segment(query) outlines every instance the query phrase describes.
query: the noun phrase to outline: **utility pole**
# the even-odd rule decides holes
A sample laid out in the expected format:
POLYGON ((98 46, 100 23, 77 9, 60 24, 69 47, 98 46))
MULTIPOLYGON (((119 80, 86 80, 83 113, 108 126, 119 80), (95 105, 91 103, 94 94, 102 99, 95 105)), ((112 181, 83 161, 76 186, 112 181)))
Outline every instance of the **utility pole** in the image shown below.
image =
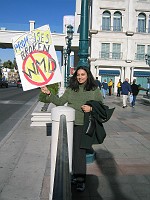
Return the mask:
POLYGON ((88 51, 89 47, 89 38, 88 40, 89 32, 89 7, 88 3, 89 5, 89 0, 82 0, 81 3, 81 11, 80 26, 80 30, 79 47, 79 51, 78 55, 79 57, 79 61, 77 66, 79 67, 80 66, 84 66, 89 67, 88 57, 89 55, 88 51))

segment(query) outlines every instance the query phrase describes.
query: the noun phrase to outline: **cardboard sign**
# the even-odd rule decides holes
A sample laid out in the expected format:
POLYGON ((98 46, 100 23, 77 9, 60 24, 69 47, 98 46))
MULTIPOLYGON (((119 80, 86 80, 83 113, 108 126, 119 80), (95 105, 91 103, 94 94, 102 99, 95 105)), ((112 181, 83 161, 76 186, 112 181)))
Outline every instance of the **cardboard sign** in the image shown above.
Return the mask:
POLYGON ((23 90, 25 91, 51 84, 59 82, 63 81, 62 80, 62 78, 55 49, 52 40, 52 38, 50 30, 49 25, 45 25, 43 26, 21 35, 14 38, 12 38, 12 42, 18 68, 19 73, 22 84, 23 90))

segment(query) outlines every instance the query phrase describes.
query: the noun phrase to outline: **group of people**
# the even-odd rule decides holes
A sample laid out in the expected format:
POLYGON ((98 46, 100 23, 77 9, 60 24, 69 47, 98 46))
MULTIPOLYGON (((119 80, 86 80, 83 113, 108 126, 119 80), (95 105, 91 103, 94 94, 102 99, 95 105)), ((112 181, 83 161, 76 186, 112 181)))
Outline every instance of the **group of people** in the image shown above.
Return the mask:
POLYGON ((96 77, 96 82, 98 86, 100 89, 101 90, 102 88, 103 98, 105 99, 107 92, 108 89, 109 91, 109 96, 111 96, 113 92, 112 92, 114 85, 114 84, 112 79, 109 79, 111 80, 107 83, 106 79, 103 79, 105 80, 101 83, 98 79, 98 77, 96 77))
MULTIPOLYGON (((144 90, 147 91, 147 89, 141 88, 140 84, 137 85, 136 83, 136 79, 134 79, 132 84, 129 83, 129 79, 127 77, 124 82, 123 81, 122 83, 120 78, 117 84, 117 97, 120 97, 122 94, 123 100, 123 106, 121 107, 126 108, 127 106, 127 100, 130 94, 132 97, 132 99, 130 103, 131 103, 131 107, 134 107, 135 106, 136 98, 140 90, 144 90)), ((112 89, 114 85, 113 80, 112 82, 112 78, 107 84, 106 78, 101 84, 100 81, 99 82, 98 77, 96 77, 96 81, 98 86, 99 86, 100 89, 102 89, 103 98, 107 97, 106 96, 107 91, 109 88, 109 96, 113 95, 112 94, 112 89)))
POLYGON ((122 106, 123 108, 127 107, 127 101, 129 94, 132 98, 130 99, 131 107, 133 107, 134 108, 137 96, 138 95, 140 90, 147 91, 147 89, 143 88, 142 88, 140 84, 136 84, 136 79, 134 79, 132 84, 129 83, 129 79, 127 77, 124 82, 121 85, 121 90, 123 97, 123 106, 122 106))

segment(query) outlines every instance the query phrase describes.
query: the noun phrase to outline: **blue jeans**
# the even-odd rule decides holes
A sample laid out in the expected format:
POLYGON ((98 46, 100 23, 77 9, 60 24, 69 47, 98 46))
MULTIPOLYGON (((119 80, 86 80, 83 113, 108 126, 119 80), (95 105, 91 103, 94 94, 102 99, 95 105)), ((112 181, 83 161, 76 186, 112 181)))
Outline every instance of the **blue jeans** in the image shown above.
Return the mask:
POLYGON ((108 91, 102 88, 103 95, 104 99, 106 96, 106 92, 108 91))
POLYGON ((133 95, 133 100, 131 104, 133 107, 135 105, 136 97, 136 95, 133 95))

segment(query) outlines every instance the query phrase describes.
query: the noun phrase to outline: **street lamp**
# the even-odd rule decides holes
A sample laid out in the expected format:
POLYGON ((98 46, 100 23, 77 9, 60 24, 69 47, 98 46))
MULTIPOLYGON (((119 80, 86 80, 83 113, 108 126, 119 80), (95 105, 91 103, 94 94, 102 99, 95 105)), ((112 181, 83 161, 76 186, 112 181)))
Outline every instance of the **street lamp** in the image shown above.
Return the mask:
POLYGON ((67 59, 67 74, 65 74, 67 78, 66 77, 67 81, 67 83, 70 75, 70 60, 71 46, 71 40, 73 39, 73 35, 74 31, 73 30, 73 26, 72 25, 68 25, 67 28, 67 36, 64 38, 66 39, 67 51, 68 58, 67 59))
MULTIPOLYGON (((150 56, 149 54, 145 54, 145 58, 146 64, 148 64, 150 68, 150 56)), ((147 79, 148 87, 148 91, 149 93, 150 87, 150 75, 147 79)), ((148 97, 148 93, 147 94, 148 97)))
POLYGON ((65 48, 63 49, 64 61, 64 68, 65 66, 64 75, 64 84, 66 88, 66 86, 67 80, 66 79, 67 75, 66 77, 67 69, 66 70, 67 65, 67 49, 65 48))

